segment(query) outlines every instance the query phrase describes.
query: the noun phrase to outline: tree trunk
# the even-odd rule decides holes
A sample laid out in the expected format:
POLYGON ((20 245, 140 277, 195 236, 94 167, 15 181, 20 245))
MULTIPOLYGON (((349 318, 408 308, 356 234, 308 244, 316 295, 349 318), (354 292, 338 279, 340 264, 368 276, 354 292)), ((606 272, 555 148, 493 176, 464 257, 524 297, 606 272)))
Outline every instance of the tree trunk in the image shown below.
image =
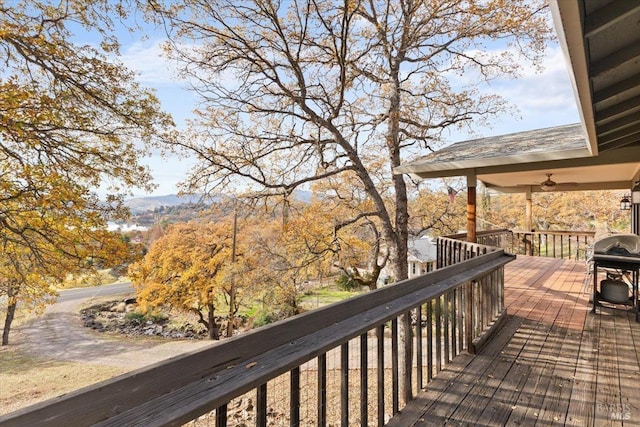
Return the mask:
POLYGON ((8 301, 2 338, 2 346, 5 346, 9 344, 9 335, 12 322, 14 318, 17 305, 17 301, 15 297, 15 291, 13 287, 10 282, 8 287, 7 294, 7 301, 8 301))
POLYGON ((228 321, 227 325, 226 336, 229 337, 233 336, 234 328, 235 317, 236 307, 236 289, 235 284, 232 284, 230 289, 229 298, 229 304, 228 321))
POLYGON ((219 340, 220 336, 220 330, 215 320, 215 308, 213 304, 207 304, 208 312, 208 330, 209 338, 213 340, 219 340))
POLYGON ((2 341, 2 345, 5 346, 9 344, 9 336, 11 324, 14 318, 16 307, 16 303, 8 305, 6 314, 5 318, 5 322, 3 330, 2 341))
MULTIPOLYGON (((233 336, 234 326, 234 321, 236 309, 236 293, 235 272, 233 272, 231 280, 231 285, 229 295, 229 308, 226 334, 227 338, 233 336)), ((237 199, 234 199, 233 229, 232 240, 232 264, 235 265, 237 253, 237 221, 238 217, 237 204, 237 199)), ((285 206, 283 208, 283 222, 284 220, 284 212, 285 206)), ((286 206, 286 197, 285 199, 285 204, 286 206)))
MULTIPOLYGON (((395 193, 395 230, 393 234, 394 240, 391 252, 391 262, 396 281, 408 279, 408 204, 406 184, 404 178, 401 174, 393 174, 392 176, 395 193)), ((401 164, 400 143, 401 88, 400 77, 400 60, 392 59, 391 78, 394 84, 390 99, 390 121, 387 142, 392 170, 401 164)), ((411 321, 411 313, 406 313, 399 317, 399 340, 400 346, 399 350, 400 362, 399 370, 401 395, 406 405, 412 398, 412 369, 413 345, 411 321)), ((402 57, 402 50, 397 54, 402 57)))

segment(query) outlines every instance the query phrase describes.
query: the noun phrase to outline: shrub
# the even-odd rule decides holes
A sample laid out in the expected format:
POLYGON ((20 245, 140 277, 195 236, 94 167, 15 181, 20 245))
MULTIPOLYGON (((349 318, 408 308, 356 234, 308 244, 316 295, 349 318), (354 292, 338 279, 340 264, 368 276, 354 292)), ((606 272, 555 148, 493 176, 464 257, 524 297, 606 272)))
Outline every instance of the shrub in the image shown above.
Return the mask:
POLYGON ((142 312, 133 311, 126 313, 125 318, 126 322, 131 324, 140 325, 149 321, 156 323, 163 323, 168 320, 168 316, 162 313, 154 312, 140 313, 142 312))
MULTIPOLYGON (((336 280, 336 284, 340 290, 352 292, 355 291, 360 291, 362 286, 362 280, 356 280, 351 274, 342 273, 336 280)), ((362 278, 367 280, 367 277, 362 278)))
POLYGON ((125 319, 127 323, 129 323, 139 325, 143 324, 145 321, 145 314, 143 313, 133 311, 125 314, 125 319))

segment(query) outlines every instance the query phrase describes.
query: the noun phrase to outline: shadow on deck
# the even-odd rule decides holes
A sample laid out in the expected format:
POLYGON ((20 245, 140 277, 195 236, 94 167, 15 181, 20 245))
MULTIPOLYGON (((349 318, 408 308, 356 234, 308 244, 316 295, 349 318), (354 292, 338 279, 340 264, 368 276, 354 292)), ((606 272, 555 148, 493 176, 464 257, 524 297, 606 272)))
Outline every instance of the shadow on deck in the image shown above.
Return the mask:
POLYGON ((505 303, 509 317, 502 328, 481 352, 475 356, 463 353, 439 373, 421 394, 390 421, 387 426, 453 425, 470 426, 553 426, 640 425, 640 323, 635 322, 633 312, 622 306, 599 307, 596 315, 590 312, 589 292, 583 292, 586 269, 584 263, 557 259, 520 256, 505 268, 505 303))

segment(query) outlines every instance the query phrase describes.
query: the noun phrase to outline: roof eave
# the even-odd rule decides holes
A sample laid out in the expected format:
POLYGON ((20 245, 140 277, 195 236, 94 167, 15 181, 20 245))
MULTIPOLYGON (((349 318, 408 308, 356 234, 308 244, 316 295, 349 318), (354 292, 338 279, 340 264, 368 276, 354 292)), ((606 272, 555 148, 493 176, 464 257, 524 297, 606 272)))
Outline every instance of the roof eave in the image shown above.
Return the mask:
POLYGON ((578 103, 578 109, 586 136, 587 148, 592 156, 598 155, 598 149, 590 81, 588 74, 588 61, 582 27, 582 13, 578 2, 559 0, 549 0, 549 6, 559 42, 567 63, 571 65, 568 70, 574 94, 578 103))
POLYGON ((443 177, 442 172, 454 170, 457 175, 461 175, 460 171, 496 166, 532 163, 590 157, 590 153, 585 149, 576 149, 552 152, 540 152, 500 157, 473 159, 434 163, 418 161, 393 168, 395 174, 412 174, 423 178, 433 173, 443 177))

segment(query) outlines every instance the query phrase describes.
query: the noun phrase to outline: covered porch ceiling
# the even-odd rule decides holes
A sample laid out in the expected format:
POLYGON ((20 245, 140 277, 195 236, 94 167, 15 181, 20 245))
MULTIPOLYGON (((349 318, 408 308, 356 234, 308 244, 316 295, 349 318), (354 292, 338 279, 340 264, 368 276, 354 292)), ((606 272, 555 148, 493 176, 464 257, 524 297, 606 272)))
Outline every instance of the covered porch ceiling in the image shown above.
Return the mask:
POLYGON ((620 189, 629 190, 640 175, 640 2, 624 0, 549 0, 551 10, 559 40, 570 69, 571 79, 582 120, 582 124, 570 125, 461 142, 397 168, 396 172, 409 174, 418 178, 432 178, 452 176, 465 176, 478 179, 488 187, 501 192, 521 192, 620 189), (547 179, 547 173, 557 185, 543 190, 539 185, 547 179))
POLYGON ((624 147, 635 147, 640 151, 640 2, 633 0, 550 0, 549 4, 559 40, 569 67, 576 97, 588 137, 589 148, 594 155, 624 147))

